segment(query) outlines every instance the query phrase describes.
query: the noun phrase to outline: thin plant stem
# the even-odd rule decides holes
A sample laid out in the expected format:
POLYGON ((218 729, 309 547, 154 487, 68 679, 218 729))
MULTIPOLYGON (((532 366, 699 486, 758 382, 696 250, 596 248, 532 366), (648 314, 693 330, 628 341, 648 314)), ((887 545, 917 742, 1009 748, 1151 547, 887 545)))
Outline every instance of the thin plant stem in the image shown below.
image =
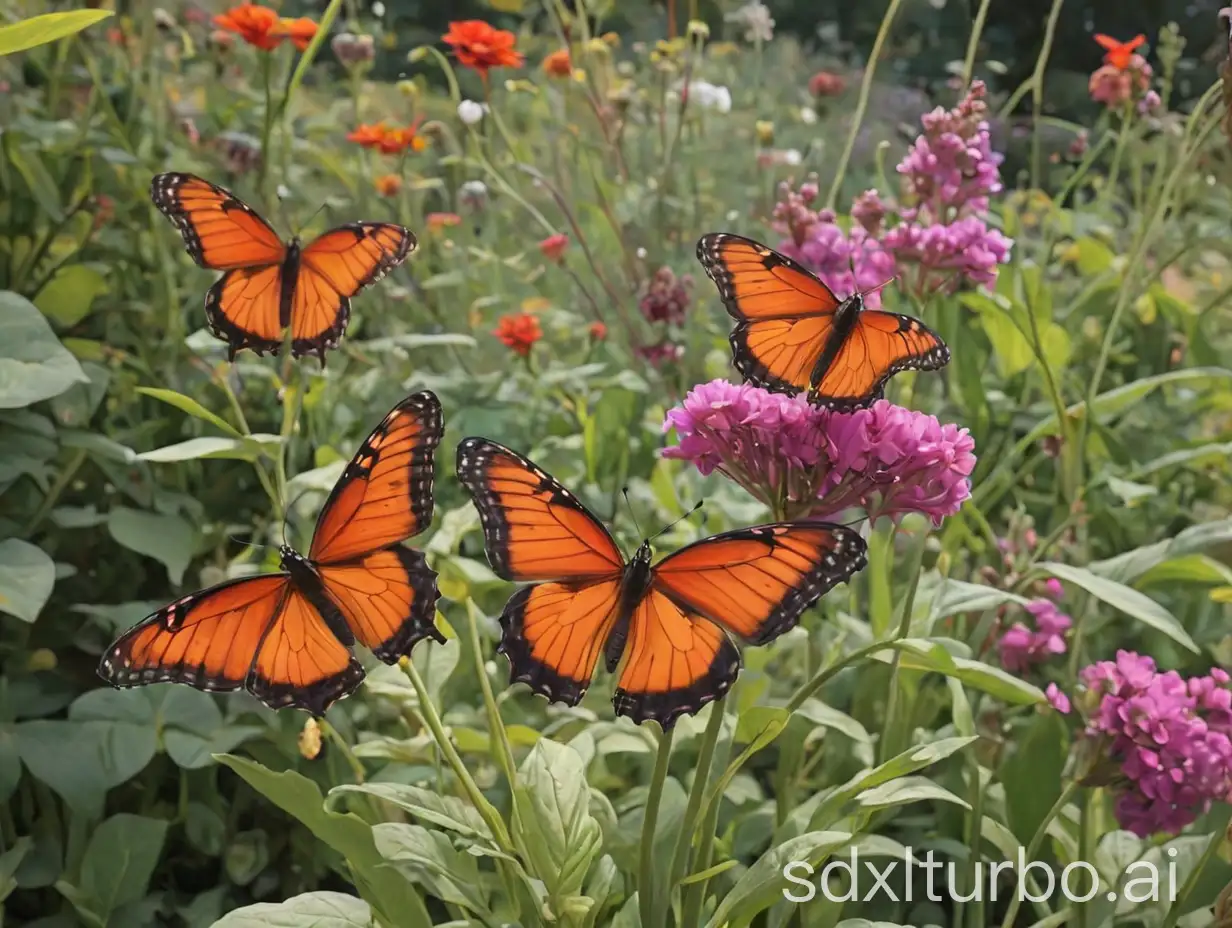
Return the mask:
POLYGON ((472 599, 468 598, 466 602, 470 640, 489 723, 490 735, 495 745, 493 750, 512 790, 516 783, 516 769, 511 746, 508 739, 484 664, 484 650, 481 645, 478 629, 477 608, 472 599))
MULTIPOLYGON (((899 719, 901 697, 900 666, 902 651, 896 650, 892 659, 888 700, 879 754, 882 763, 899 752, 899 729, 906 724, 899 719)), ((918 588, 928 536, 928 532, 922 528, 914 550, 912 581, 902 605, 902 613, 895 639, 900 640, 909 636, 915 597, 918 588)))
POLYGON ((713 703, 700 746, 694 777, 673 855, 667 889, 671 892, 684 876, 688 863, 695 825, 709 781, 714 753, 725 712, 726 694, 713 703))
POLYGON ((1046 23, 1043 43, 1036 64, 1032 80, 1033 113, 1031 159, 1031 189, 1038 189, 1040 184, 1041 156, 1041 140, 1039 131, 1042 112, 1044 76, 1054 39, 1056 27, 1064 0, 1054 0, 1046 23))
MULTIPOLYGON (((1037 828, 1027 846, 1023 859, 1029 862, 1033 861, 1051 823, 1074 797, 1080 787, 1076 781, 1070 781, 1063 789, 1061 793, 1037 828)), ((1009 906, 1001 923, 1001 928, 1012 928, 1023 898, 1023 892, 1014 892, 1009 906)))
MULTIPOLYGON (((694 872, 701 873, 710 868, 720 803, 716 801, 708 805, 698 831, 699 838, 698 848, 693 867, 694 872)), ((700 879, 685 888, 684 897, 682 901, 682 916, 680 924, 683 928, 702 924, 700 916, 706 895, 707 879, 700 879)))
POLYGON ((963 72, 963 88, 970 86, 973 74, 975 57, 991 3, 991 0, 982 0, 973 23, 971 34, 968 42, 963 72))
POLYGON ((362 764, 353 752, 350 746, 332 724, 323 718, 317 721, 321 731, 335 745, 346 761, 351 770, 356 782, 360 784, 365 782, 365 771, 362 764))
POLYGON ((638 891, 641 925, 648 927, 659 923, 655 912, 662 912, 656 904, 654 844, 658 813, 669 763, 674 730, 670 728, 660 734, 656 759, 648 792, 640 842, 638 891))
POLYGON ((841 155, 825 202, 828 209, 834 208, 868 104, 872 84, 880 54, 902 0, 890 0, 873 45, 863 77, 852 124, 841 155))
POLYGON ((843 670, 877 653, 895 648, 895 640, 884 640, 875 642, 852 651, 820 671, 799 687, 785 707, 791 712, 798 709, 836 675, 843 670))

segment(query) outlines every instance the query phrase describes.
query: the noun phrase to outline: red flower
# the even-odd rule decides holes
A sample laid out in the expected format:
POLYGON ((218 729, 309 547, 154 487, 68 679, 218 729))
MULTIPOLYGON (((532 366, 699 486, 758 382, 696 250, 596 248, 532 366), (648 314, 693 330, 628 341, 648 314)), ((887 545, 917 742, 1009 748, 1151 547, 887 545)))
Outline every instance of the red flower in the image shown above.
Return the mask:
POLYGON ((537 316, 522 311, 522 313, 504 315, 499 321, 498 326, 494 333, 506 346, 516 354, 523 357, 528 357, 534 344, 543 337, 537 316))
POLYGON ((448 227, 456 226, 460 224, 462 220, 460 216, 456 213, 434 212, 426 215, 425 219, 430 231, 436 232, 448 227))
POLYGON ((449 31, 442 37, 445 43, 451 45, 458 61, 464 66, 479 71, 485 78, 489 69, 497 67, 520 67, 524 61, 523 55, 515 50, 516 37, 512 32, 496 29, 481 19, 449 23, 449 31))
POLYGON ((594 341, 601 341, 606 340, 608 333, 607 325, 600 321, 596 321, 589 326, 588 333, 590 338, 594 341))
POLYGON ((403 184, 402 178, 395 174, 386 174, 376 179, 375 186, 378 192, 385 197, 392 197, 397 195, 402 188, 403 184))
POLYGON ((568 78, 572 73, 572 67, 569 49, 559 49, 545 57, 542 63, 543 71, 550 76, 560 78, 568 78))
POLYGON ((260 49, 268 51, 275 49, 285 37, 275 32, 280 25, 279 15, 273 9, 246 2, 214 17, 214 24, 224 30, 238 34, 249 44, 260 49))
POLYGON ((844 91, 846 83, 842 76, 828 71, 820 71, 813 75, 808 84, 810 93, 815 97, 836 96, 844 91))
POLYGON ((293 19, 289 18, 282 18, 272 33, 290 39, 299 51, 305 51, 315 36, 319 26, 316 22, 308 18, 293 19))
POLYGON ((1093 39, 1107 51, 1104 57, 1104 63, 1120 70, 1125 70, 1129 68, 1136 49, 1145 44, 1146 38, 1142 33, 1127 42, 1121 42, 1105 34, 1096 34, 1093 39))
POLYGON ((561 232, 539 241, 539 248, 544 258, 550 261, 557 262, 561 261, 569 243, 569 237, 561 232))

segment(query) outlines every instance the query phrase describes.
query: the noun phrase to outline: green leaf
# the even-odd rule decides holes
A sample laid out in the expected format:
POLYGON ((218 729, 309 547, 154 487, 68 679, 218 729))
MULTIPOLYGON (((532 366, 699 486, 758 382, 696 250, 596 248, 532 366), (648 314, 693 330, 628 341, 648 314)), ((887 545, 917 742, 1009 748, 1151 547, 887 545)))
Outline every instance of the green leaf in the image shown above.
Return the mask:
POLYGON ((1089 564, 1088 569, 1099 576, 1123 583, 1132 583, 1153 567, 1168 560, 1203 551, 1232 541, 1232 518, 1187 527, 1172 538, 1134 549, 1108 559, 1089 564))
POLYGON ((178 587, 194 552, 197 538, 194 528, 181 517, 141 511, 123 507, 111 509, 108 518, 108 529, 113 539, 124 547, 157 560, 165 566, 172 584, 178 587))
POLYGON ((61 328, 73 327, 88 315, 96 298, 109 290, 105 275, 94 267, 84 264, 74 264, 60 268, 46 285, 39 292, 33 301, 39 310, 61 328))
POLYGON ((229 751, 246 741, 264 734, 266 730, 261 726, 227 724, 214 699, 209 694, 184 686, 168 686, 160 694, 151 693, 150 698, 157 706, 162 729, 163 744, 167 753, 178 766, 185 769, 196 769, 214 765, 213 755, 229 751))
POLYGON ((16 751, 31 774, 61 796, 73 811, 89 819, 101 818, 107 789, 129 779, 145 767, 156 752, 156 734, 153 727, 113 721, 92 722, 37 720, 19 723, 15 728, 16 751))
POLYGON ((1136 590, 1082 568, 1054 562, 1039 562, 1036 567, 1063 581, 1068 582, 1080 587, 1107 604, 1157 630, 1195 653, 1200 650, 1176 618, 1160 604, 1136 590))
POLYGON ((214 436, 199 437, 138 454, 137 459, 152 462, 162 463, 201 459, 226 459, 254 461, 263 456, 265 447, 275 447, 282 441, 278 435, 258 434, 243 438, 229 438, 214 436))
POLYGON ((26 856, 33 847, 32 839, 23 836, 18 838, 4 853, 0 854, 0 902, 4 901, 18 885, 15 875, 19 867, 26 856))
POLYGON ((391 783, 365 783, 361 784, 347 784, 335 787, 330 792, 330 796, 354 792, 373 796, 403 808, 419 819, 468 837, 491 843, 491 834, 481 815, 472 806, 457 798, 407 784, 391 783))
POLYGON ((1038 714, 1024 733, 1019 736, 1014 750, 1001 766, 1000 777, 1008 797, 1013 797, 1006 804, 1008 823, 1017 837, 1025 846, 1060 795, 1062 788, 1061 773, 1064 767, 1068 749, 1065 725, 1057 712, 1038 714))
POLYGON ((211 423, 230 436, 237 438, 245 437, 238 430, 225 420, 205 407, 193 398, 169 389, 138 387, 136 392, 151 397, 174 407, 194 417, 211 423))
POLYGON ((7 55, 52 42, 76 33, 114 14, 110 11, 86 9, 46 14, 26 19, 0 28, 0 55, 7 55))
POLYGON ((944 578, 938 588, 933 600, 930 615, 935 620, 959 614, 984 611, 1008 603, 1027 604, 1027 599, 1011 592, 983 585, 948 578, 944 578))
MULTIPOLYGON (((974 688, 990 694, 1007 703, 1018 705, 1041 703, 1045 701, 1044 693, 1033 685, 993 665, 949 653, 938 640, 908 638, 887 642, 887 646, 901 652, 900 664, 903 668, 932 671, 957 679, 974 688)), ((888 662, 892 659, 885 651, 873 656, 879 661, 888 662)))
POLYGON ((814 867, 836 849, 853 839, 850 833, 834 831, 814 831, 798 836, 764 853, 744 874, 722 901, 711 918, 706 924, 707 928, 743 928, 751 923, 755 916, 783 899, 782 891, 789 883, 783 872, 789 863, 802 862, 814 867))
MULTIPOLYGON (((332 891, 318 891, 295 896, 281 903, 259 903, 235 909, 214 923, 210 928, 373 928, 373 913, 368 903, 356 897, 332 891)), ((399 924, 395 920, 388 924, 399 924)))
POLYGON ((1158 584, 1190 583, 1208 585, 1223 585, 1232 586, 1232 568, 1210 557, 1200 554, 1190 554, 1159 563, 1144 573, 1135 581, 1138 587, 1147 587, 1158 584))
POLYGON ((1032 347, 1011 316, 1009 300, 1003 296, 978 293, 964 294, 962 300, 964 304, 977 311, 980 323, 993 348, 1000 376, 1006 378, 1014 376, 1028 369, 1035 359, 1032 347))
POLYGON ((470 335, 449 333, 432 334, 428 333, 408 333, 379 338, 361 343, 364 350, 373 352, 388 351, 398 348, 405 349, 452 347, 474 348, 478 346, 476 339, 470 335))
POLYGON ((864 791, 856 797, 856 801, 862 808, 881 809, 904 805, 915 802, 932 800, 945 802, 971 809, 970 805, 964 800, 926 777, 910 776, 899 778, 864 791))
MULTIPOLYGON (((430 928, 431 921, 420 897, 402 877, 388 867, 376 848, 372 827, 356 815, 335 812, 326 808, 318 786, 312 781, 294 771, 274 772, 252 761, 230 755, 218 755, 215 759, 238 774, 254 789, 305 825, 316 838, 343 856, 350 865, 350 876, 366 901, 376 909, 377 916, 388 925, 407 925, 411 928, 430 928)), ((302 924, 320 926, 326 923, 309 919, 302 924)), ((227 928, 239 928, 244 922, 230 924, 227 928)), ((276 922, 257 922, 252 924, 280 924, 276 922)))
POLYGON ((32 303, 15 293, 4 291, 0 293, 0 409, 22 408, 59 395, 76 383, 87 383, 88 379, 76 358, 62 346, 45 317, 32 303))
POLYGON ((168 825, 166 821, 122 812, 109 818, 93 830, 81 866, 79 886, 80 897, 104 924, 117 909, 141 899, 146 895, 151 877, 160 857, 168 825))
POLYGON ((55 565, 51 558, 39 548, 27 542, 14 538, 10 538, 0 543, 0 612, 9 614, 28 623, 33 623, 50 596, 55 582, 55 565))
POLYGON ((518 812, 511 835, 532 876, 542 880, 552 898, 579 894, 586 873, 602 846, 602 833, 599 824, 590 812, 590 797, 583 760, 576 750, 543 737, 534 745, 521 766, 514 790, 514 802, 518 812))
POLYGON ((490 916, 486 899, 482 891, 478 860, 475 856, 457 851, 447 835, 414 824, 390 823, 375 825, 374 838, 378 852, 443 902, 461 906, 488 920, 490 916))

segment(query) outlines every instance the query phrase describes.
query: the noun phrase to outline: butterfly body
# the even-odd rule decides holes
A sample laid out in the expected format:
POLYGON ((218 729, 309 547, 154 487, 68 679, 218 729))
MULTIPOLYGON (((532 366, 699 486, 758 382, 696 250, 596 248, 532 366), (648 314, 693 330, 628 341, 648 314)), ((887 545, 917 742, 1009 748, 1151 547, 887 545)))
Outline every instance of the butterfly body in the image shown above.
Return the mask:
POLYGON ((882 396, 885 384, 895 374, 904 370, 936 370, 949 362, 949 349, 937 334, 913 317, 867 308, 859 292, 842 301, 816 276, 794 260, 754 240, 728 233, 713 233, 700 238, 696 253, 731 317, 737 321, 730 336, 734 366, 748 382, 773 391, 792 394, 807 392, 811 402, 839 410, 864 408, 882 396))
POLYGON ((443 430, 439 400, 426 390, 407 397, 394 407, 360 445, 321 509, 307 556, 284 544, 279 550, 280 572, 238 578, 186 596, 153 613, 117 639, 102 657, 98 672, 105 681, 121 688, 160 682, 181 682, 206 691, 246 690, 272 708, 297 707, 321 716, 332 703, 354 691, 364 679, 364 670, 349 648, 360 643, 386 664, 394 664, 423 639, 446 640, 436 628, 437 576, 421 553, 400 543, 422 531, 432 520, 435 451, 443 430))
POLYGON ((215 336, 227 342, 231 359, 244 347, 261 354, 278 354, 289 328, 293 357, 317 353, 323 364, 326 350, 336 347, 349 323, 352 297, 402 263, 416 246, 415 236, 402 226, 376 222, 353 222, 331 229, 306 244, 295 238, 286 243, 258 213, 229 191, 188 173, 168 173, 155 176, 151 185, 151 199, 180 232, 190 256, 199 266, 224 273, 205 295, 206 325, 215 336))
POLYGON ((728 633, 751 643, 764 643, 792 628, 812 602, 864 565, 866 547, 856 531, 824 522, 776 523, 731 531, 695 542, 653 563, 650 542, 643 542, 631 559, 626 559, 603 524, 568 490, 528 459, 485 438, 467 438, 458 446, 457 475, 476 503, 491 567, 503 579, 528 582, 508 600, 501 616, 502 636, 498 649, 510 662, 511 682, 523 682, 551 700, 575 706, 586 693, 600 658, 616 677, 615 711, 638 722, 650 719, 669 729, 680 715, 694 711, 725 693, 736 679, 741 658, 728 633))

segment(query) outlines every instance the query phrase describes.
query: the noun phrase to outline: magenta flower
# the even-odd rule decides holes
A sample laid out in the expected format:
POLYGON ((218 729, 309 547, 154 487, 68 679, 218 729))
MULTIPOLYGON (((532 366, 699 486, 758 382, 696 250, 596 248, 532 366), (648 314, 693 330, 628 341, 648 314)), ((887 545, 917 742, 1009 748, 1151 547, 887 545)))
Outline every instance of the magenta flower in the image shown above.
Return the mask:
POLYGON ((1055 578, 1049 578, 1045 583, 1045 591, 1047 596, 1054 601, 1060 601, 1064 595, 1064 588, 1060 581, 1055 578))
POLYGON ((1049 703, 1054 709, 1062 714, 1068 714, 1072 709, 1071 703, 1067 695, 1059 689, 1056 683, 1049 683, 1045 691, 1046 698, 1049 703))
POLYGON ((862 508, 870 520, 918 512, 929 516, 936 525, 957 511, 970 492, 969 476, 975 466, 974 443, 965 429, 939 423, 936 418, 879 400, 869 408, 845 413, 814 407, 803 397, 778 394, 750 385, 737 386, 718 379, 693 388, 680 406, 668 411, 663 430, 675 430, 679 444, 663 449, 665 457, 692 461, 703 475, 719 470, 783 518, 831 517, 849 508, 862 508))
POLYGON ((834 292, 844 297, 859 291, 864 292, 864 301, 869 308, 879 309, 881 305, 880 287, 895 278, 898 272, 893 254, 886 250, 881 243, 862 226, 856 225, 847 233, 823 212, 812 226, 810 236, 798 247, 793 240, 782 241, 778 250, 798 261, 815 274, 834 292))
POLYGON ((1228 801, 1232 796, 1232 691, 1228 690, 1229 675, 1216 667, 1209 675, 1186 680, 1174 671, 1158 673, 1153 659, 1119 650, 1115 661, 1098 662, 1079 673, 1087 691, 1082 700, 1089 710, 1084 736, 1101 740, 1100 751, 1120 766, 1115 812, 1121 825, 1143 838, 1156 832, 1177 833, 1206 811, 1211 801, 1228 801))
POLYGON ((1063 654, 1067 651, 1065 635, 1072 625, 1070 617, 1058 611, 1053 603, 1046 599, 1036 599, 1027 603, 1024 608, 1034 619, 1034 631, 1022 623, 1016 623, 1007 630, 998 643, 1002 666, 1012 673, 1023 674, 1032 666, 1046 661, 1053 656, 1063 654))
POLYGON ((945 288, 953 291, 964 278, 974 283, 992 286, 995 282, 997 265, 1007 262, 1012 242, 995 229, 990 229, 982 219, 975 216, 966 216, 948 224, 921 225, 911 221, 902 222, 885 232, 880 245, 889 251, 900 264, 914 265, 919 269, 914 288, 921 295, 945 288))
POLYGON ((693 283, 691 275, 676 276, 671 268, 664 266, 654 273, 643 292, 639 305, 642 314, 648 321, 679 325, 684 321, 691 298, 693 283))

